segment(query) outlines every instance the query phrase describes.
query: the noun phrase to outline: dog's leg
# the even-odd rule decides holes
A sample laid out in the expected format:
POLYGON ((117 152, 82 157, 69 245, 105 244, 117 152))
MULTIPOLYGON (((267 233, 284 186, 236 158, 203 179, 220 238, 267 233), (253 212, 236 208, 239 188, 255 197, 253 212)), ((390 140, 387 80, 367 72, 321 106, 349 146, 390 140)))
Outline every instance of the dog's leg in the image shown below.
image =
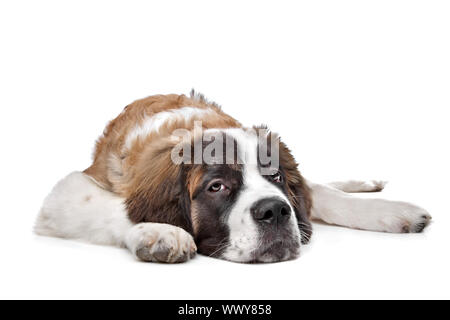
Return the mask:
POLYGON ((74 172, 59 182, 45 200, 35 225, 35 232, 40 235, 83 240, 91 243, 127 247, 135 256, 144 261, 172 262, 180 262, 185 261, 194 256, 196 249, 192 236, 184 230, 173 225, 156 223, 146 223, 134 224, 130 221, 122 198, 100 187, 87 175, 80 172, 74 172))
POLYGON ((365 181, 357 180, 349 180, 347 181, 341 181, 333 182, 326 184, 332 187, 348 193, 372 192, 378 192, 382 191, 387 183, 386 181, 376 180, 365 181))
POLYGON ((321 220, 327 223, 359 229, 397 233, 420 232, 430 223, 431 216, 423 209, 410 203, 376 199, 359 198, 327 185, 323 185, 307 182, 312 191, 313 206, 312 211, 312 218, 321 220))

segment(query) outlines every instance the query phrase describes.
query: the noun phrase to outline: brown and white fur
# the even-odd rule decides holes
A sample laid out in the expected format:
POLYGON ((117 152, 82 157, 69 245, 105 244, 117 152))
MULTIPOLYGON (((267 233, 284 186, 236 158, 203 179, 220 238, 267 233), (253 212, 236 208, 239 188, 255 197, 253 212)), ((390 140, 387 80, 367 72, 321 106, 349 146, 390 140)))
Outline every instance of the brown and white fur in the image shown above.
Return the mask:
MULTIPOLYGON (((349 193, 382 191, 385 183, 376 181, 366 182, 357 181, 337 182, 326 185, 316 184, 303 179, 288 148, 280 141, 279 154, 280 168, 270 175, 261 175, 258 157, 258 139, 252 128, 246 128, 222 111, 219 106, 192 92, 190 97, 183 95, 158 95, 139 100, 127 106, 121 114, 108 125, 96 145, 93 164, 83 172, 73 172, 59 182, 45 200, 36 223, 35 232, 40 235, 83 240, 91 243, 126 247, 140 260, 172 263, 186 261, 194 256, 197 250, 202 254, 239 262, 272 262, 293 259, 298 256, 302 245, 308 242, 312 232, 310 219, 318 219, 328 223, 360 229, 388 232, 421 232, 432 218, 425 210, 412 204, 378 199, 357 198, 349 193), (201 121, 203 130, 231 140, 245 155, 238 152, 232 155, 230 164, 175 164, 171 158, 171 152, 180 141, 173 134, 178 128, 193 132, 197 121, 201 121), (240 164, 236 160, 241 157, 247 159, 240 164)), ((192 140, 187 142, 191 146, 200 138, 194 134, 192 140)), ((266 132, 267 137, 274 135, 264 128, 258 128, 266 132)))

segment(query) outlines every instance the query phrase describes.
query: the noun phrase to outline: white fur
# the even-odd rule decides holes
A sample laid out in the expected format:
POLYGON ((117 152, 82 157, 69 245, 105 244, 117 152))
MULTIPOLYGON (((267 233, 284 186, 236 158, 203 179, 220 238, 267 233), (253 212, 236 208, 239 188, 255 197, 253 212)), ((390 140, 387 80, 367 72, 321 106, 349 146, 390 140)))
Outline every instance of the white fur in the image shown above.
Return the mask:
POLYGON ((91 243, 127 247, 135 254, 138 249, 148 246, 154 251, 161 251, 163 247, 173 250, 170 258, 174 259, 187 248, 196 250, 192 236, 182 229, 168 224, 148 223, 133 224, 128 218, 123 199, 110 192, 103 189, 88 176, 80 172, 73 172, 59 182, 46 198, 38 216, 35 227, 35 232, 40 235, 83 240, 91 243))
POLYGON ((240 156, 244 158, 243 175, 243 190, 240 194, 228 217, 226 222, 229 228, 229 246, 223 254, 224 259, 240 262, 244 262, 252 260, 252 255, 258 248, 261 235, 253 218, 250 211, 251 206, 260 199, 271 197, 278 197, 284 200, 291 208, 291 217, 290 221, 292 230, 292 234, 300 240, 300 233, 294 211, 287 197, 276 187, 261 176, 257 164, 257 158, 258 140, 256 135, 252 131, 247 132, 241 129, 230 129, 225 131, 235 138, 238 143, 238 150, 242 151, 246 154, 240 156))
POLYGON ((346 181, 341 181, 328 183, 328 185, 332 187, 348 193, 371 192, 377 192, 382 191, 387 183, 386 181, 376 180, 365 181, 355 180, 350 180, 346 181))
POLYGON ((123 241, 127 231, 132 227, 132 223, 127 218, 123 199, 101 188, 97 185, 86 175, 80 172, 73 172, 59 182, 57 184, 45 200, 36 223, 35 229, 36 233, 43 235, 79 239, 85 240, 92 243, 124 246, 123 241))
POLYGON ((308 182, 312 192, 313 203, 312 214, 312 218, 318 219, 328 223, 359 229, 397 233, 406 232, 415 232, 419 224, 428 224, 431 218, 427 211, 410 203, 377 199, 359 198, 332 187, 308 182))
POLYGON ((163 125, 170 121, 175 121, 183 119, 183 120, 188 121, 194 119, 201 119, 201 117, 207 114, 210 114, 216 112, 212 109, 204 109, 193 107, 186 106, 178 109, 174 109, 163 111, 147 117, 144 121, 142 125, 136 125, 136 127, 128 133, 125 142, 125 149, 130 149, 136 139, 145 137, 149 134, 153 132, 157 132, 163 125))

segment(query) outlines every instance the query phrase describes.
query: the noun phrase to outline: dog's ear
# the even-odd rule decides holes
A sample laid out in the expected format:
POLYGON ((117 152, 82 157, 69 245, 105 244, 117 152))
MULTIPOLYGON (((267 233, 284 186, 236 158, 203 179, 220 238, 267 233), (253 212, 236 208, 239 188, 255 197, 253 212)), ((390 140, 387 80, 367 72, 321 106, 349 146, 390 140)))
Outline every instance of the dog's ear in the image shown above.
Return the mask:
POLYGON ((301 175, 298 169, 298 165, 290 151, 284 143, 280 141, 279 146, 279 153, 280 165, 284 173, 286 181, 289 200, 293 206, 295 211, 301 233, 302 243, 304 244, 308 243, 312 234, 312 226, 309 220, 312 206, 311 190, 307 185, 304 179, 301 175))
POLYGON ((177 164, 172 161, 171 154, 173 149, 173 145, 162 143, 147 150, 142 156, 138 164, 130 189, 132 192, 128 195, 125 203, 128 210, 130 220, 135 223, 148 222, 165 223, 181 227, 192 234, 192 224, 190 212, 190 199, 186 184, 186 167, 182 164, 177 164))

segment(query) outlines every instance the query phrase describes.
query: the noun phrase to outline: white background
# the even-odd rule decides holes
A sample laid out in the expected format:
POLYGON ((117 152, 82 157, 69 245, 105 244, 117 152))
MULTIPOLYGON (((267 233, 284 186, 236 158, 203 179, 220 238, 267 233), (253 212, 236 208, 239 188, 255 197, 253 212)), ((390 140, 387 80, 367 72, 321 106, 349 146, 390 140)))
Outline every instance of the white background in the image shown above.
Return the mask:
POLYGON ((0 298, 210 298, 267 298, 450 298, 449 184, 450 32, 450 6, 448 1, 222 1, 79 1, 1 1, 0 6, 0 135, 1 143, 0 298), (199 256, 189 263, 178 265, 139 264, 126 250, 34 236, 31 229, 42 201, 57 180, 74 170, 82 170, 89 166, 94 143, 108 121, 116 116, 124 106, 136 99, 158 93, 187 93, 193 87, 221 104, 226 112, 248 125, 266 123, 281 135, 294 152, 304 175, 313 180, 324 181, 345 178, 373 178, 390 180, 385 197, 412 201, 426 208, 432 214, 434 222, 423 234, 394 235, 359 231, 317 224, 312 242, 297 261, 265 265, 242 265, 199 256))

